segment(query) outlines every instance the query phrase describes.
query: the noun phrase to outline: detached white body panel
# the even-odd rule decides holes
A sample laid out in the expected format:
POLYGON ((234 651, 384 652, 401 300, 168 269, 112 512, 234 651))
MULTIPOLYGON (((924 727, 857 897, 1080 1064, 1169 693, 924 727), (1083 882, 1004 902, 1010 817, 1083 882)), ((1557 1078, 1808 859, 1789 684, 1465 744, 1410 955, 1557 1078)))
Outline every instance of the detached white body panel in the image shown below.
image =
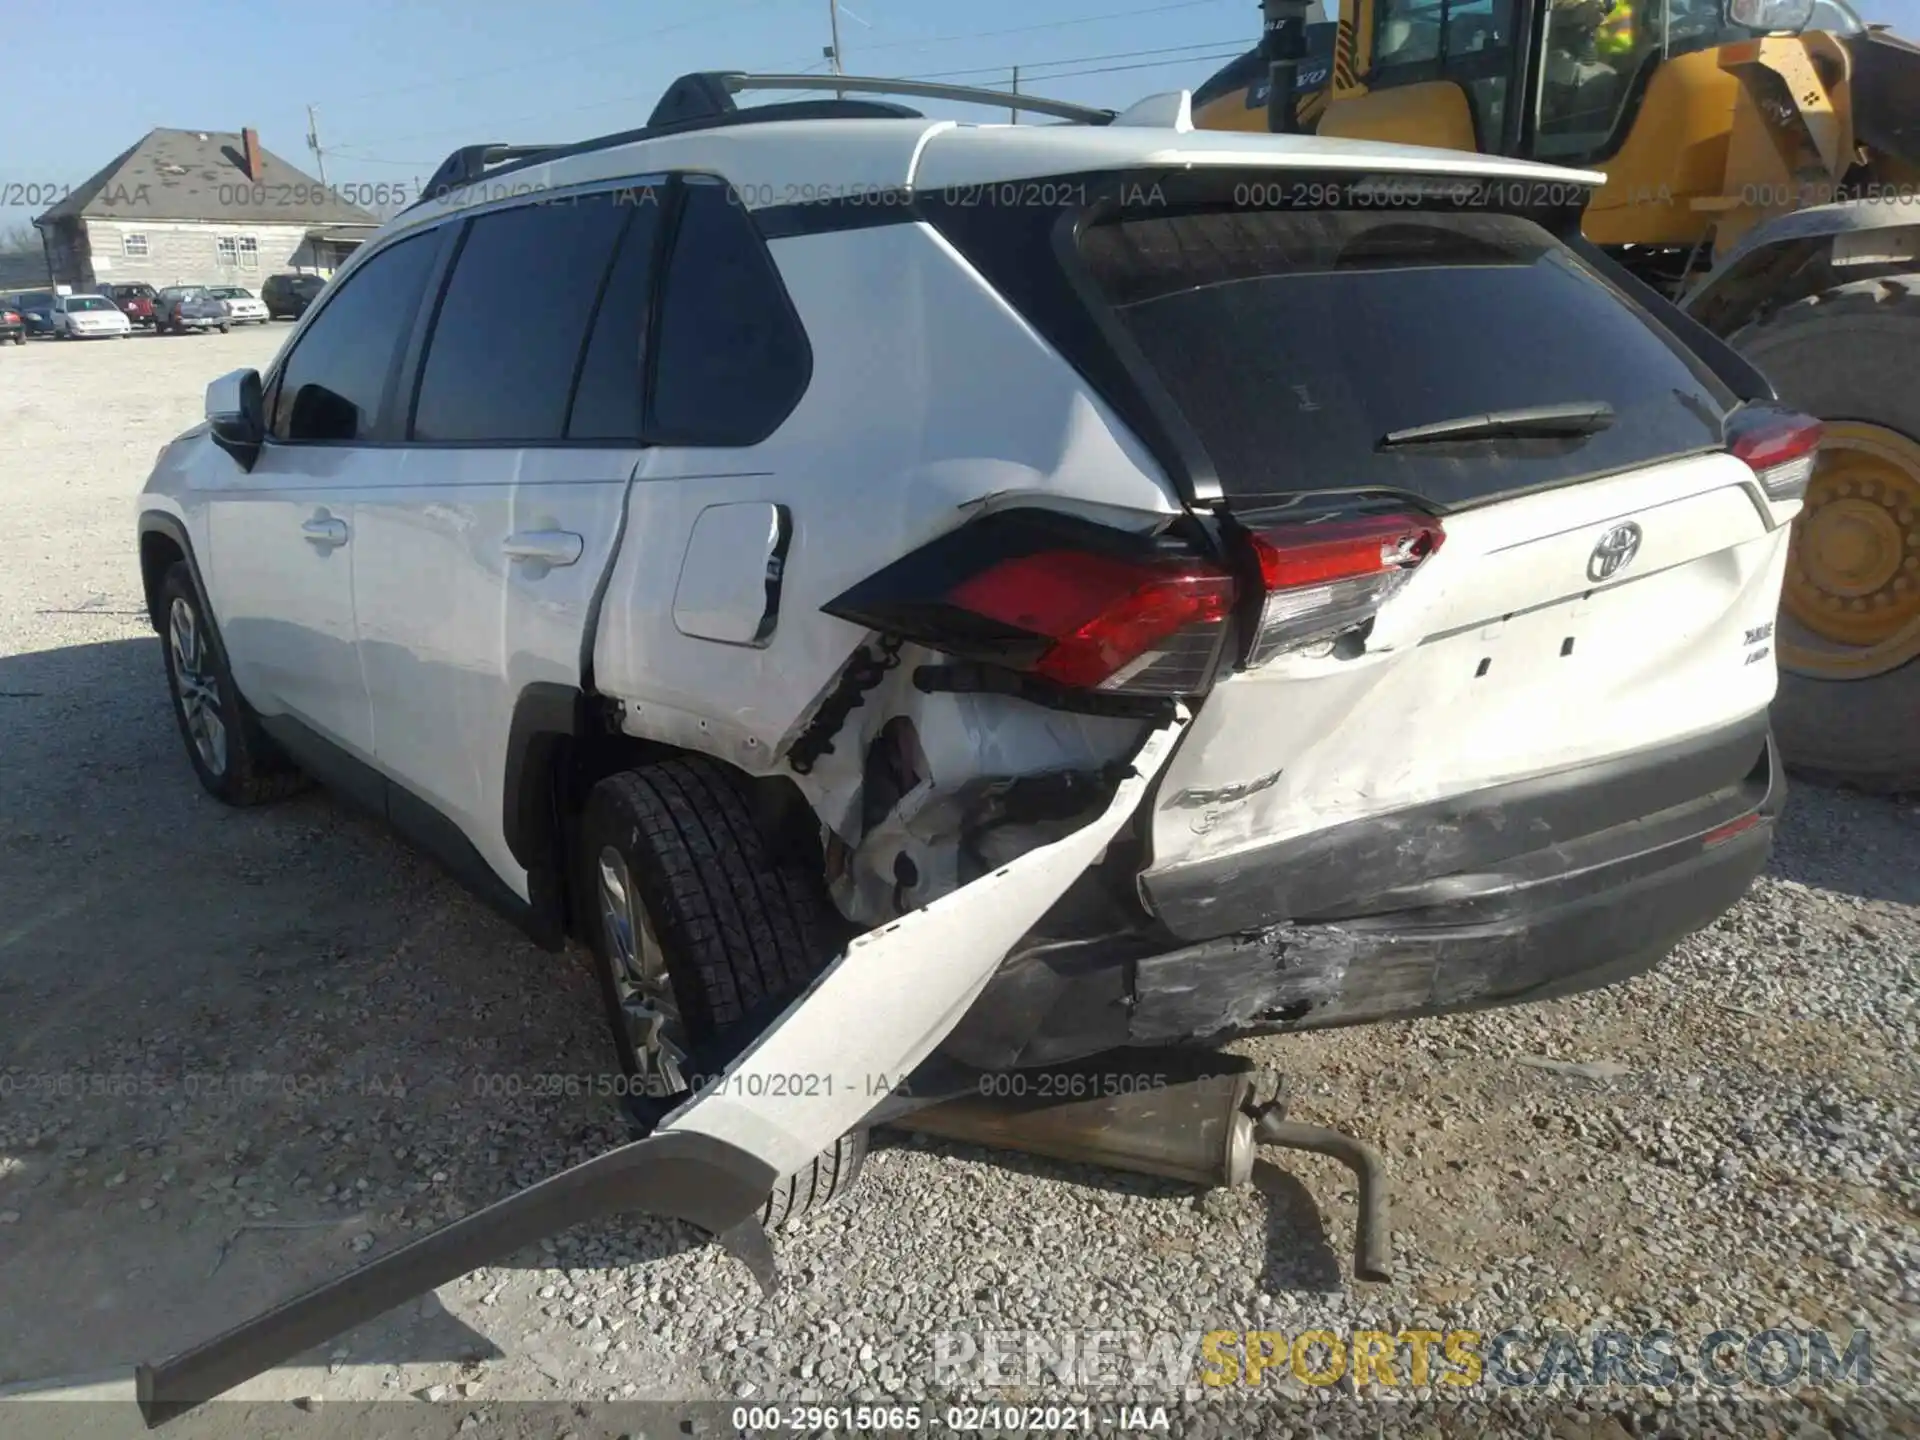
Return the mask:
POLYGON ((705 1090, 664 1121, 664 1131, 703 1134, 761 1158, 781 1174, 794 1172, 863 1121, 876 1104, 918 1066, 959 1022, 1008 951, 1101 853, 1130 818, 1172 753, 1185 721, 1177 721, 1151 732, 1103 814, 1064 839, 1035 849, 900 919, 859 937, 758 1041, 705 1090))

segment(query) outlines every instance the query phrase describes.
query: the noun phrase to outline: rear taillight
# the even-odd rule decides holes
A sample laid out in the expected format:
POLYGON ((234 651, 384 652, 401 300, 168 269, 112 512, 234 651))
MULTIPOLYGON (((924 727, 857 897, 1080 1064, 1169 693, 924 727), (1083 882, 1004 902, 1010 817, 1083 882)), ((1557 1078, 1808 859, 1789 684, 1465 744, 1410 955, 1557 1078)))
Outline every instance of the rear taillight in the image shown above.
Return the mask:
POLYGON ((1289 525, 1257 531, 1251 536, 1266 592, 1248 661, 1256 666, 1282 653, 1333 639, 1365 623, 1408 579, 1414 570, 1444 542, 1444 531, 1438 519, 1416 514, 1394 514, 1289 525))
POLYGON ((1055 549, 1003 561, 958 585, 949 596, 955 606, 1050 642, 1029 665, 1031 672, 1068 688, 1181 693, 1201 686, 1216 632, 1233 607, 1233 578, 1192 559, 1137 560, 1055 549))
POLYGON ((925 646, 959 660, 985 662, 1068 690, 1181 696, 1208 689, 1235 599, 1235 583, 1229 572, 1165 537, 1139 536, 1052 511, 1014 510, 991 514, 933 541, 825 605, 827 613, 925 646))
POLYGON ((1820 420, 1795 412, 1765 407, 1747 407, 1733 413, 1726 428, 1731 452, 1751 468, 1767 495, 1778 502, 1803 498, 1813 471, 1823 429, 1820 420))

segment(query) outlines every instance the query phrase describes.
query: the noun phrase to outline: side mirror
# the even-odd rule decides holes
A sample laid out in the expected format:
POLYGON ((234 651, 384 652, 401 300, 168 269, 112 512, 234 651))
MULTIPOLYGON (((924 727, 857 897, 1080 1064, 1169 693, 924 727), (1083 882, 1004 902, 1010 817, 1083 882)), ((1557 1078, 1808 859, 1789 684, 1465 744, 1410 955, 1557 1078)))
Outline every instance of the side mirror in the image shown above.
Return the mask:
POLYGON ((1765 32, 1799 32, 1806 28, 1812 18, 1815 7, 1814 0, 1726 0, 1726 19, 1730 24, 1765 32))
POLYGON ((228 373, 209 383, 205 398, 205 415, 213 440, 245 470, 251 470, 257 459, 265 434, 262 382, 257 369, 245 368, 228 373))

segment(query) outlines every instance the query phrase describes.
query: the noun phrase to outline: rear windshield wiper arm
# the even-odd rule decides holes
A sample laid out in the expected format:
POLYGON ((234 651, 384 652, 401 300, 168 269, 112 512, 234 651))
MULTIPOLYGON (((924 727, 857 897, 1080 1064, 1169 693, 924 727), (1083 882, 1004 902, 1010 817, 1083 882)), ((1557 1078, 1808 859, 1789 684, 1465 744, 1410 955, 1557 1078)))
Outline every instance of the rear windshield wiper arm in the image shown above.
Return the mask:
POLYGON ((1574 437, 1595 433, 1611 425, 1616 415, 1612 407, 1604 402, 1571 402, 1510 409, 1458 417, 1390 431, 1379 441, 1379 448, 1503 438, 1541 438, 1574 437))

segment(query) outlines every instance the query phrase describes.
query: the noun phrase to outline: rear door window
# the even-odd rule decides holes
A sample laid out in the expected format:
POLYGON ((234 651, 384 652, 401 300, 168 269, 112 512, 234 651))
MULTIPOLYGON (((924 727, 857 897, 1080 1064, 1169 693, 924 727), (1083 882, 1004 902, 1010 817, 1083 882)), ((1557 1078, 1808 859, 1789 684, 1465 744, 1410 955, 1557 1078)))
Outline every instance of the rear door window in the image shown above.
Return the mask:
POLYGON ((745 209, 724 184, 690 176, 667 270, 659 316, 650 435, 662 444, 694 446, 745 446, 759 443, 779 427, 803 394, 811 373, 811 350, 770 253, 745 209))
POLYGON ((1540 226, 1519 216, 1477 212, 1220 210, 1116 220, 1085 229, 1080 253, 1097 286, 1209 454, 1227 497, 1238 500, 1324 490, 1391 489, 1449 507, 1718 448, 1732 395, 1641 310, 1540 226), (1613 422, 1585 436, 1388 446, 1389 433, 1518 407, 1610 406, 1613 422))
POLYGON ((567 431, 568 439, 640 442, 644 436, 644 364, 655 271, 655 255, 663 211, 648 191, 648 197, 633 204, 633 217, 626 230, 604 288, 575 391, 567 431))
POLYGON ((514 207, 475 218, 454 264, 421 370, 412 434, 416 441, 538 443, 560 439, 591 320, 618 241, 636 208, 607 191, 514 207))

